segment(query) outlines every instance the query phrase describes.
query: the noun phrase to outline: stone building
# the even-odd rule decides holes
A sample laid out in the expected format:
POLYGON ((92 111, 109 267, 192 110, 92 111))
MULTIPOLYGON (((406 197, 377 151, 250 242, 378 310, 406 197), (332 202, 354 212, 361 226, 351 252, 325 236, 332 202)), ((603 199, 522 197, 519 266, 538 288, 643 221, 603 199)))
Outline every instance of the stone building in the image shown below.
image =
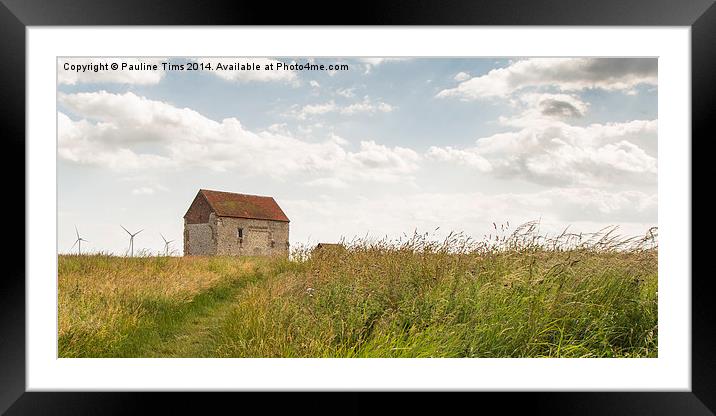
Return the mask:
POLYGON ((313 253, 324 252, 345 252, 346 250, 344 244, 332 243, 318 243, 312 250, 313 253))
POLYGON ((272 197, 249 195, 201 189, 198 193, 184 216, 184 255, 224 255, 247 256, 287 256, 289 251, 289 219, 272 197))
POLYGON ((343 244, 331 243, 318 243, 311 251, 311 256, 319 258, 324 257, 337 256, 335 255, 342 256, 347 252, 346 248, 343 244))

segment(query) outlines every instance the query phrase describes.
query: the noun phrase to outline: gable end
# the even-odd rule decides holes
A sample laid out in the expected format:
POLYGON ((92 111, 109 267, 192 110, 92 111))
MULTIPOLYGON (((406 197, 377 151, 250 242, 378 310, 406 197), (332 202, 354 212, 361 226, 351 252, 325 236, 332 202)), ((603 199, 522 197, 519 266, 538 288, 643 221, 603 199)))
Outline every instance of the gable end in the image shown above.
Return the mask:
POLYGON ((209 216, 213 209, 202 192, 199 191, 184 216, 185 222, 188 224, 192 224, 209 223, 209 216))

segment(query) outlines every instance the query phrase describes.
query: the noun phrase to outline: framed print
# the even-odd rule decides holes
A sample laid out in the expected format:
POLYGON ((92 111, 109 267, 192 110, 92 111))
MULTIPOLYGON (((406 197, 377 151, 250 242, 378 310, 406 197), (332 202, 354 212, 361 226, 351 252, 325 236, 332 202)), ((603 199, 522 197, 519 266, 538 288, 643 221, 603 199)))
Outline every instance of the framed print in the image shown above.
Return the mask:
MULTIPOLYGON (((388 4, 366 6, 351 16, 323 22, 309 16, 297 27, 292 8, 265 22, 263 6, 240 6, 233 21, 222 7, 185 5, 166 15, 166 5, 103 5, 61 2, 48 5, 8 2, 3 7, 6 142, 24 155, 25 188, 25 261, 3 282, 2 410, 10 413, 139 411, 156 397, 136 392, 172 392, 170 410, 187 406, 180 392, 331 391, 354 412, 370 411, 368 391, 467 391, 496 404, 520 394, 507 409, 557 413, 711 414, 714 407, 712 315, 708 313, 707 282, 692 273, 692 137, 706 136, 713 90, 711 52, 715 12, 710 1, 689 5, 622 3, 617 6, 548 2, 526 6, 425 5, 409 12, 388 4)), ((21 231, 7 230, 9 247, 21 231)))

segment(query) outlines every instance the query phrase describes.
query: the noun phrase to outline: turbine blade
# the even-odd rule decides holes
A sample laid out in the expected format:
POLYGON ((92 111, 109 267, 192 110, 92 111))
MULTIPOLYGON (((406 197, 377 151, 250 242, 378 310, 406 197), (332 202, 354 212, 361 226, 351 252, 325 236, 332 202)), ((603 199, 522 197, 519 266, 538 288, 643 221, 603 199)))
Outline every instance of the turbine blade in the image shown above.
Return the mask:
POLYGON ((77 227, 76 228, 76 224, 75 226, 76 234, 78 239, 80 238, 77 227))
POLYGON ((131 234, 126 228, 121 225, 120 225, 127 233, 131 235, 131 234))
POLYGON ((143 229, 139 231, 134 234, 135 235, 136 235, 143 231, 143 229))
POLYGON ((166 239, 161 232, 160 235, 165 242, 165 244, 167 240, 166 239))
POLYGON ((71 250, 76 246, 79 240, 76 240, 70 249, 71 250))

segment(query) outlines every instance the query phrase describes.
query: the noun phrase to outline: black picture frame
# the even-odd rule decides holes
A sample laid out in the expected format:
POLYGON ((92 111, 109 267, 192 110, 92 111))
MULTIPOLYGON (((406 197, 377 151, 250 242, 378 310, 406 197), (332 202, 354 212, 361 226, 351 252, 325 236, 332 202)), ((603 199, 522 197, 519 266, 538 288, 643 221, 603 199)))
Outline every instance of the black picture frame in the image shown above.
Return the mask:
MULTIPOLYGON (((494 0, 477 2, 468 0, 438 1, 333 3, 323 6, 301 3, 243 2, 163 1, 58 0, 50 2, 19 0, 0 0, 0 36, 2 40, 0 70, 3 109, 0 113, 5 158, 2 169, 6 179, 5 205, 15 216, 26 185, 17 179, 19 171, 26 172, 26 159, 16 156, 25 152, 26 26, 95 25, 325 25, 466 25, 691 26, 692 112, 692 142, 707 143, 708 131, 715 114, 712 103, 716 93, 716 61, 713 57, 716 46, 716 7, 711 0, 700 0, 688 2, 659 0, 604 0, 600 1, 550 0, 494 0)), ((253 400, 271 412, 305 410, 322 413, 363 413, 375 411, 406 412, 435 408, 444 413, 466 407, 475 411, 497 407, 502 412, 527 411, 532 413, 573 414, 713 414, 716 407, 716 346, 713 335, 715 315, 710 307, 709 274, 692 277, 692 388, 690 392, 510 393, 479 393, 478 397, 440 398, 430 395, 391 396, 391 401, 363 393, 335 393, 328 398, 333 404, 309 396, 270 400, 261 394, 253 400)), ((25 361, 25 272, 26 244, 20 244, 15 241, 4 250, 10 258, 0 279, 0 411, 9 414, 134 414, 150 410, 149 404, 160 405, 164 414, 195 409, 207 414, 229 402, 235 412, 247 396, 213 394, 209 397, 195 393, 84 393, 26 392, 25 361)), ((7 234, 25 235, 21 222, 10 220, 5 224, 7 234)), ((25 216, 25 225, 33 219, 25 216)))

